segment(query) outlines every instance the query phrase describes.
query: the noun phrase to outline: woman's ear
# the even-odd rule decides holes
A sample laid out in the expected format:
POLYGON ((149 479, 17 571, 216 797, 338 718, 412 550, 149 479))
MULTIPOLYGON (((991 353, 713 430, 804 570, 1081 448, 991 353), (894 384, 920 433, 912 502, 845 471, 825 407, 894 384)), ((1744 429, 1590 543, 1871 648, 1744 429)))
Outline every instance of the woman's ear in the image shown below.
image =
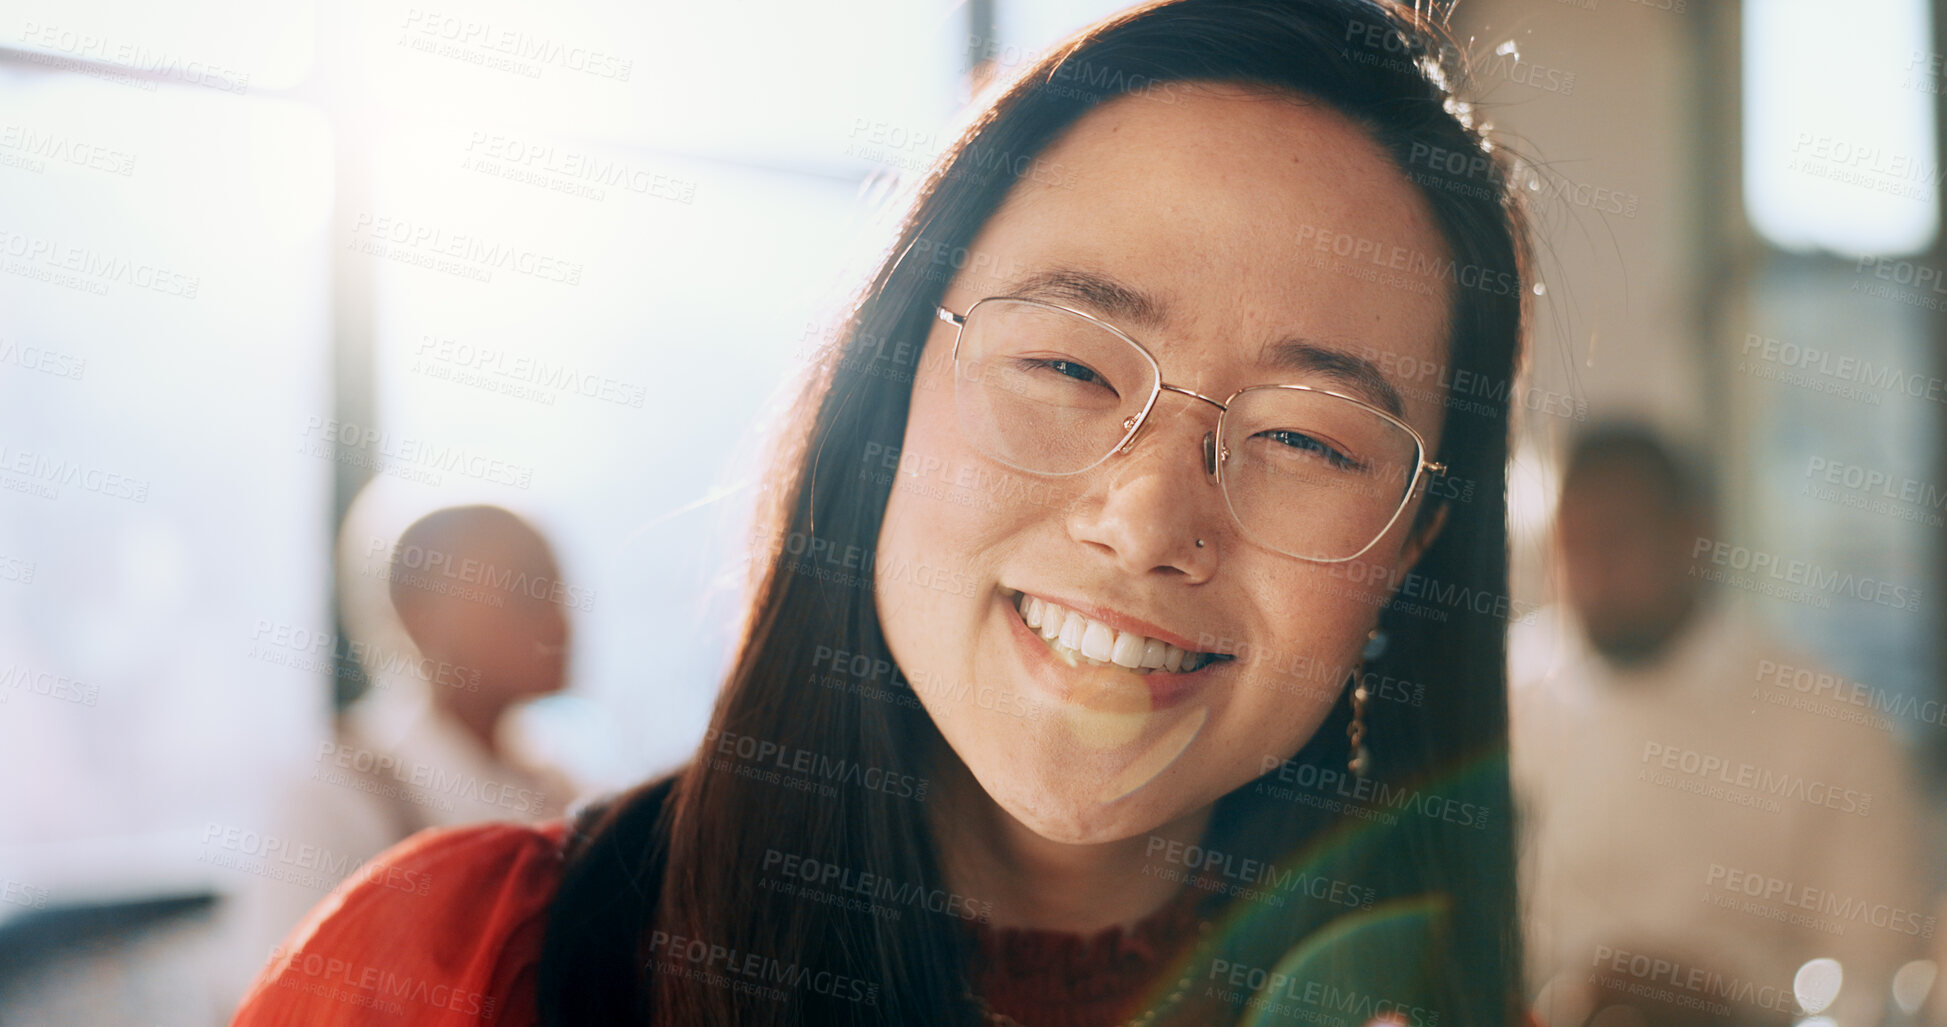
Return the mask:
POLYGON ((1401 550, 1400 562, 1393 580, 1401 580, 1416 564, 1435 540, 1444 526, 1449 510, 1449 503, 1441 498, 1432 512, 1409 536, 1401 550))

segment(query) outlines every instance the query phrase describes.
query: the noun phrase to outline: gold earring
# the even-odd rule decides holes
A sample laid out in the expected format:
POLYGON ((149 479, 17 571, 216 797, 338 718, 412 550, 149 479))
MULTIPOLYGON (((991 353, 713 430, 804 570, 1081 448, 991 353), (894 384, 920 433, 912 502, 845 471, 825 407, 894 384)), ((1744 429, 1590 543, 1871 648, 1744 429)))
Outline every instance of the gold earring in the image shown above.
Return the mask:
POLYGON ((1356 776, 1364 779, 1371 767, 1371 753, 1364 743, 1366 731, 1364 716, 1368 695, 1363 679, 1366 661, 1376 659, 1384 652, 1387 638, 1383 630, 1374 628, 1369 635, 1351 679, 1352 720, 1346 728, 1352 754, 1348 762, 1348 770, 1356 776))

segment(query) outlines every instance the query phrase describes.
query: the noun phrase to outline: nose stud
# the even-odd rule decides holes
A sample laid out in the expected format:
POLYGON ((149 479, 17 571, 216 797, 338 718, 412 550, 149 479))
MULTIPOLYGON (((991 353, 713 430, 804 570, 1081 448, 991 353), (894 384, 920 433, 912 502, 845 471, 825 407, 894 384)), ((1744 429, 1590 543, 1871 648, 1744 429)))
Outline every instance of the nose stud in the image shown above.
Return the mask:
POLYGON ((1205 541, 1199 538, 1195 540, 1195 546, 1198 548, 1205 548, 1205 541))

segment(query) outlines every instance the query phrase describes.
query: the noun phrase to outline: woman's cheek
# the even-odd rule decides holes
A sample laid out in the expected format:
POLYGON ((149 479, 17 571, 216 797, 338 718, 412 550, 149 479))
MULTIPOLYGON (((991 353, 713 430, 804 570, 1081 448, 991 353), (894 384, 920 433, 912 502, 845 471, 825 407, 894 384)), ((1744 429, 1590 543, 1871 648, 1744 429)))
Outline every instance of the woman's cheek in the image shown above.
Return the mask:
MULTIPOLYGON (((938 524, 932 505, 895 481, 886 512, 873 569, 873 585, 877 610, 886 635, 903 667, 909 661, 935 663, 940 645, 920 646, 918 641, 929 636, 942 643, 939 627, 951 619, 950 594, 920 586, 919 579, 933 580, 932 568, 946 557, 928 526, 938 524)), ((908 677, 937 667, 905 666, 908 677)))
POLYGON ((879 618, 902 670, 911 680, 964 681, 970 670, 972 634, 978 622, 980 597, 991 590, 991 575, 986 570, 993 534, 976 496, 969 496, 956 484, 957 468, 974 457, 963 446, 951 406, 951 393, 932 388, 922 374, 899 451, 891 455, 890 492, 873 565, 873 585, 879 618))
MULTIPOLYGON (((1369 553, 1357 559, 1341 563, 1318 565, 1318 572, 1313 577, 1314 588, 1322 595, 1330 598, 1334 605, 1355 605, 1374 615, 1398 583, 1399 573, 1396 569, 1397 547, 1388 547, 1384 554, 1369 553)), ((1373 549, 1384 547, 1392 540, 1386 539, 1373 549)))
POLYGON ((1289 625, 1299 630, 1243 644, 1241 656, 1253 665, 1230 696, 1224 720, 1237 727, 1233 737, 1247 753, 1252 776, 1304 747, 1343 695, 1388 592, 1389 562, 1375 561, 1282 566, 1264 577, 1261 595, 1277 600, 1261 609, 1262 625, 1289 625))

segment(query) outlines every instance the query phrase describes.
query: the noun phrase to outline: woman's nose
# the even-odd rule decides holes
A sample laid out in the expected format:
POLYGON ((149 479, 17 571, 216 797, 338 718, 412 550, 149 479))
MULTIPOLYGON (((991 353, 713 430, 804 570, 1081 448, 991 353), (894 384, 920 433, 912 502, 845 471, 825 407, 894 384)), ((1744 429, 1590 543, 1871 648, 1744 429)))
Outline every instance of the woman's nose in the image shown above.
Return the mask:
POLYGON ((1201 402, 1179 398, 1174 401, 1165 393, 1135 436, 1092 473, 1095 479, 1084 500, 1070 514, 1070 532, 1076 539, 1102 549, 1132 574, 1165 568, 1201 580, 1214 570, 1220 541, 1228 536, 1228 513, 1213 474, 1216 449, 1214 414, 1201 402))

